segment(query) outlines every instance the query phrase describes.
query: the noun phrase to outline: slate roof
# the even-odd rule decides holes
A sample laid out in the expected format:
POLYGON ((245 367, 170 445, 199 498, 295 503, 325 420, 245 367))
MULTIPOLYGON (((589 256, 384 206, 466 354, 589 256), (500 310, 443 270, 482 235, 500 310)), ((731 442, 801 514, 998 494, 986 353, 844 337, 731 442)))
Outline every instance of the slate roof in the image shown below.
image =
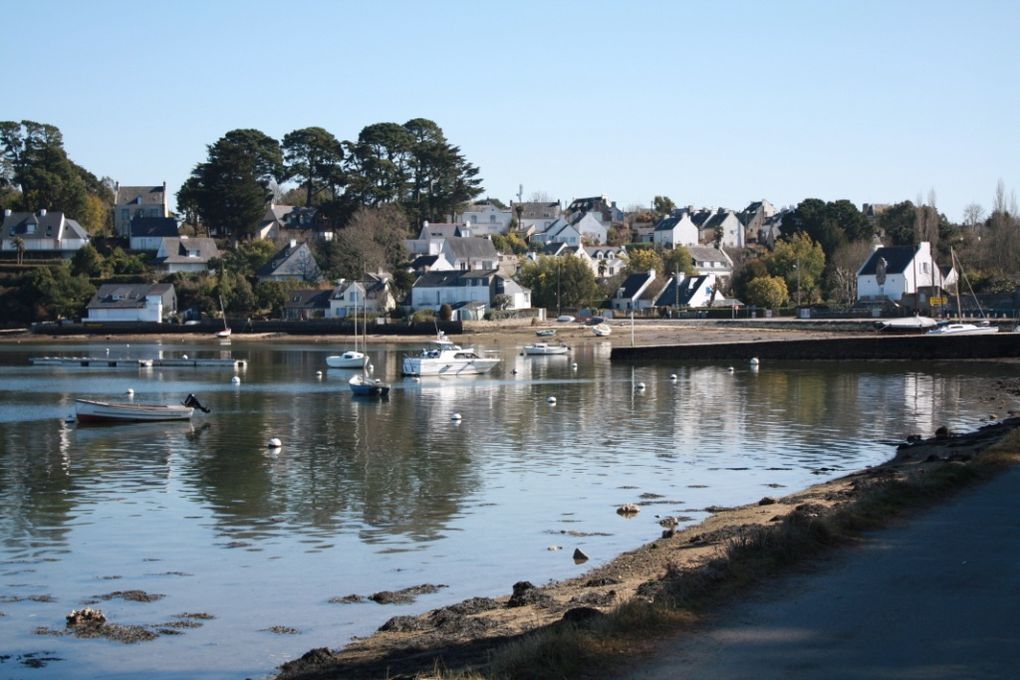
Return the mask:
POLYGON ((178 225, 174 218, 166 217, 136 216, 131 220, 130 229, 130 233, 132 237, 175 237, 179 235, 178 225))
POLYGON ((684 277, 680 282, 679 287, 676 284, 676 277, 671 277, 666 285, 661 291, 655 303, 656 306, 671 306, 675 305, 688 306, 692 298, 697 291, 705 282, 708 277, 705 275, 684 277))
POLYGON ((437 255, 421 255, 413 260, 410 267, 415 270, 418 270, 433 266, 440 257, 437 255))
POLYGON ((30 212, 13 212, 9 215, 5 216, 0 231, 0 238, 7 239, 19 237, 25 240, 38 239, 73 239, 88 240, 88 233, 74 220, 65 218, 62 212, 48 212, 44 215, 30 212))
POLYGON ((654 230, 655 232, 664 231, 671 231, 680 222, 684 215, 682 214, 669 216, 662 219, 655 225, 654 230))
POLYGON ((879 260, 884 258, 886 262, 886 274, 902 274, 912 261, 916 251, 913 246, 888 246, 881 247, 874 251, 858 273, 858 275, 875 275, 879 260))
POLYGON ((472 260, 485 259, 494 261, 499 257, 493 243, 490 239, 479 237, 451 237, 446 239, 446 243, 457 260, 472 260))
POLYGON ((559 201, 554 202, 523 202, 513 205, 514 209, 518 206, 522 208, 521 219, 547 219, 559 217, 561 211, 561 207, 559 201))
POLYGON ((144 308, 146 296, 151 295, 158 295, 162 296, 169 291, 173 291, 173 284, 102 284, 88 304, 88 308, 97 309, 111 309, 118 308, 123 309, 144 308))
POLYGON ((716 227, 721 226, 728 217, 734 213, 721 209, 706 220, 703 225, 699 225, 701 229, 712 229, 716 227))
POLYGON ((451 271, 429 272, 421 275, 414 283, 414 288, 438 288, 445 287, 466 286, 471 285, 470 281, 478 279, 483 279, 487 280, 496 274, 490 271, 472 270, 468 271, 451 271))
POLYGON ((428 223, 426 227, 424 224, 419 238, 442 238, 447 239, 455 237, 461 237, 460 225, 453 223, 428 223))
POLYGON ((629 275, 624 281, 621 286, 622 292, 618 297, 625 299, 633 298, 636 294, 652 275, 647 272, 640 272, 629 275))
POLYGON ((284 306, 289 309, 329 309, 332 289, 296 289, 290 293, 287 301, 284 306))
POLYGON ((286 276, 306 278, 318 278, 319 273, 318 266, 307 244, 303 242, 293 246, 289 244, 276 253, 269 261, 258 270, 256 276, 260 278, 275 276, 286 276), (302 251, 306 252, 307 260, 302 257, 302 251), (307 261, 306 271, 301 270, 307 261))
POLYGON ((643 300, 648 300, 655 304, 654 302, 659 296, 664 288, 667 284, 667 282, 661 279, 655 279, 649 283, 647 287, 642 292, 638 299, 643 300))
POLYGON ((167 254, 158 260, 163 264, 194 263, 207 263, 210 259, 221 256, 213 238, 205 237, 193 237, 189 238, 169 237, 163 239, 163 249, 167 254), (198 250, 198 255, 189 257, 188 252, 198 250))
POLYGON ((116 194, 116 205, 122 205, 132 204, 139 205, 163 205, 165 197, 165 187, 161 185, 159 186, 118 186, 116 194))
POLYGON ((594 259, 601 253, 604 259, 608 259, 611 255, 617 258, 626 257, 627 253, 625 248, 621 246, 585 246, 584 249, 587 254, 594 259))
POLYGON ((691 255, 695 262, 720 262, 730 266, 732 263, 731 259, 721 250, 712 246, 693 245, 685 247, 691 255))

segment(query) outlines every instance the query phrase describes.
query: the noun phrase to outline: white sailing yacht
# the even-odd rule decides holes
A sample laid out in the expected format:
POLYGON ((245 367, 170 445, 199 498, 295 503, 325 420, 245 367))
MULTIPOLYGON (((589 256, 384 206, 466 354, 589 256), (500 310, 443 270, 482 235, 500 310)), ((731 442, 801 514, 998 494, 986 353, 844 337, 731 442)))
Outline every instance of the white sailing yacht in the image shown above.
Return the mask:
MULTIPOLYGON (((338 355, 331 355, 326 357, 327 366, 331 368, 356 369, 364 369, 368 363, 368 357, 363 351, 359 351, 358 346, 358 310, 357 299, 358 291, 355 289, 354 320, 354 349, 345 351, 338 355)), ((362 294, 363 308, 364 306, 364 295, 362 294)), ((367 317, 367 308, 365 308, 364 312, 367 317)), ((367 345, 367 335, 365 340, 367 345)))

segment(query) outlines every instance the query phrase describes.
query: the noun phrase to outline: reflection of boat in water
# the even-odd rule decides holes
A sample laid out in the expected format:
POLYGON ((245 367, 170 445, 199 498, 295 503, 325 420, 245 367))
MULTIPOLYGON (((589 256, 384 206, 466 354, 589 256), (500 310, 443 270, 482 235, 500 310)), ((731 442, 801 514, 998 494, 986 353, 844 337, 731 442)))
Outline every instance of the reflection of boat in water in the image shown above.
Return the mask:
POLYGON ((611 333, 611 329, 608 324, 602 323, 590 327, 595 336, 600 337, 608 337, 611 333))
POLYGON ((77 421, 81 424, 122 423, 131 423, 186 420, 191 419, 195 409, 208 413, 209 409, 203 406, 192 393, 180 404, 141 404, 125 402, 107 402, 84 399, 75 399, 75 413, 77 421))
POLYGON ((931 330, 927 331, 927 335, 945 336, 954 335, 980 335, 995 334, 999 332, 998 327, 991 325, 988 321, 978 324, 965 323, 955 322, 942 324, 931 330))
POLYGON ((532 356, 539 356, 560 355, 567 354, 570 348, 562 344, 554 345, 543 342, 536 342, 536 343, 525 345, 523 349, 524 354, 532 356))
POLYGON ((491 371, 499 362, 499 358, 483 358, 476 353, 473 348, 463 348, 449 340, 442 331, 418 355, 404 358, 402 365, 403 376, 437 376, 482 374, 491 371))
POLYGON ((350 378, 348 382, 354 396, 378 396, 383 397, 388 395, 391 386, 378 379, 374 379, 361 374, 356 374, 350 378))

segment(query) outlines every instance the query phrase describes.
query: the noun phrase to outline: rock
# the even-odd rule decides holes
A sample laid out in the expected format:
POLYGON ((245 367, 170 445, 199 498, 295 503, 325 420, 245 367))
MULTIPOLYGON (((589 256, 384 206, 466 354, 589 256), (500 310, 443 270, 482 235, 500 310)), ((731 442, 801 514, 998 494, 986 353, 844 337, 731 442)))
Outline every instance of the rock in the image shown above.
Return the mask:
POLYGON ((475 597, 450 606, 445 609, 458 614, 465 615, 475 614, 499 608, 499 604, 495 599, 484 597, 475 597))
POLYGON ((616 509, 617 514, 625 516, 638 514, 640 512, 640 508, 637 504, 629 503, 621 506, 616 509))
POLYGON ((926 463, 941 462, 942 458, 936 454, 931 454, 923 461, 926 463))
POLYGON ((601 587, 611 585, 618 585, 622 582, 617 579, 609 577, 590 578, 583 586, 588 588, 601 587))
POLYGON ((405 604, 414 602, 418 595, 434 593, 447 586, 443 585, 421 584, 423 585, 414 586, 396 591, 380 591, 369 596, 369 599, 380 604, 405 604))
POLYGON ((583 625, 588 623, 595 619, 603 617, 603 613, 596 608, 586 606, 572 608, 565 612, 561 620, 562 622, 577 625, 583 625))
POLYGON ((940 426, 935 432, 935 438, 946 438, 951 436, 950 430, 945 426, 940 426))
POLYGON ((922 436, 918 434, 911 434, 906 437, 906 441, 909 443, 914 443, 922 441, 922 436))
POLYGON ((667 516, 659 520, 659 525, 665 528, 672 528, 676 527, 679 523, 678 517, 673 516, 667 516))
POLYGON ((550 596, 539 591, 534 585, 527 581, 522 581, 514 584, 513 588, 513 592, 506 605, 507 608, 512 608, 530 605, 546 606, 552 604, 553 600, 550 596))
POLYGON ((296 674, 313 669, 331 665, 337 661, 337 657, 327 648, 323 647, 313 649, 307 652, 298 659, 286 662, 280 666, 284 675, 293 673, 296 674))
POLYGON ((573 560, 577 563, 584 562, 588 560, 589 556, 580 549, 576 548, 573 554, 573 560))
POLYGON ((667 528, 662 531, 661 536, 662 539, 669 539, 674 537, 677 533, 675 528, 667 528))
POLYGON ((759 506, 762 506, 776 504, 778 501, 774 498, 766 496, 761 499, 758 503, 759 506))
POLYGON ((85 608, 80 610, 72 610, 70 614, 66 616, 66 622, 69 627, 85 625, 103 625, 107 620, 105 615, 102 611, 90 608, 85 608))
POLYGON ((615 590, 611 590, 604 592, 588 592, 571 598, 570 604, 594 606, 609 606, 613 604, 617 598, 617 594, 615 590))
POLYGON ((429 625, 415 616, 395 616, 386 621, 378 630, 380 631, 399 632, 415 632, 427 629, 429 625))

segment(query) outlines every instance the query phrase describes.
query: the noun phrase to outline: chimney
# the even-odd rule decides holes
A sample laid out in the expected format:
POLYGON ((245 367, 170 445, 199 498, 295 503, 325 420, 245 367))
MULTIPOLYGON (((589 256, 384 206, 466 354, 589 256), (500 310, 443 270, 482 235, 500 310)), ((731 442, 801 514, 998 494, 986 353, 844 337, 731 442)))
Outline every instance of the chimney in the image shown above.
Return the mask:
POLYGON ((45 217, 47 214, 47 209, 43 208, 38 211, 38 215, 41 217, 45 217))
POLYGON ((292 249, 296 248, 297 244, 297 243, 296 239, 291 239, 290 242, 289 247, 292 249))
POLYGON ((4 217, 10 217, 12 214, 12 210, 10 209, 4 209, 4 217))

